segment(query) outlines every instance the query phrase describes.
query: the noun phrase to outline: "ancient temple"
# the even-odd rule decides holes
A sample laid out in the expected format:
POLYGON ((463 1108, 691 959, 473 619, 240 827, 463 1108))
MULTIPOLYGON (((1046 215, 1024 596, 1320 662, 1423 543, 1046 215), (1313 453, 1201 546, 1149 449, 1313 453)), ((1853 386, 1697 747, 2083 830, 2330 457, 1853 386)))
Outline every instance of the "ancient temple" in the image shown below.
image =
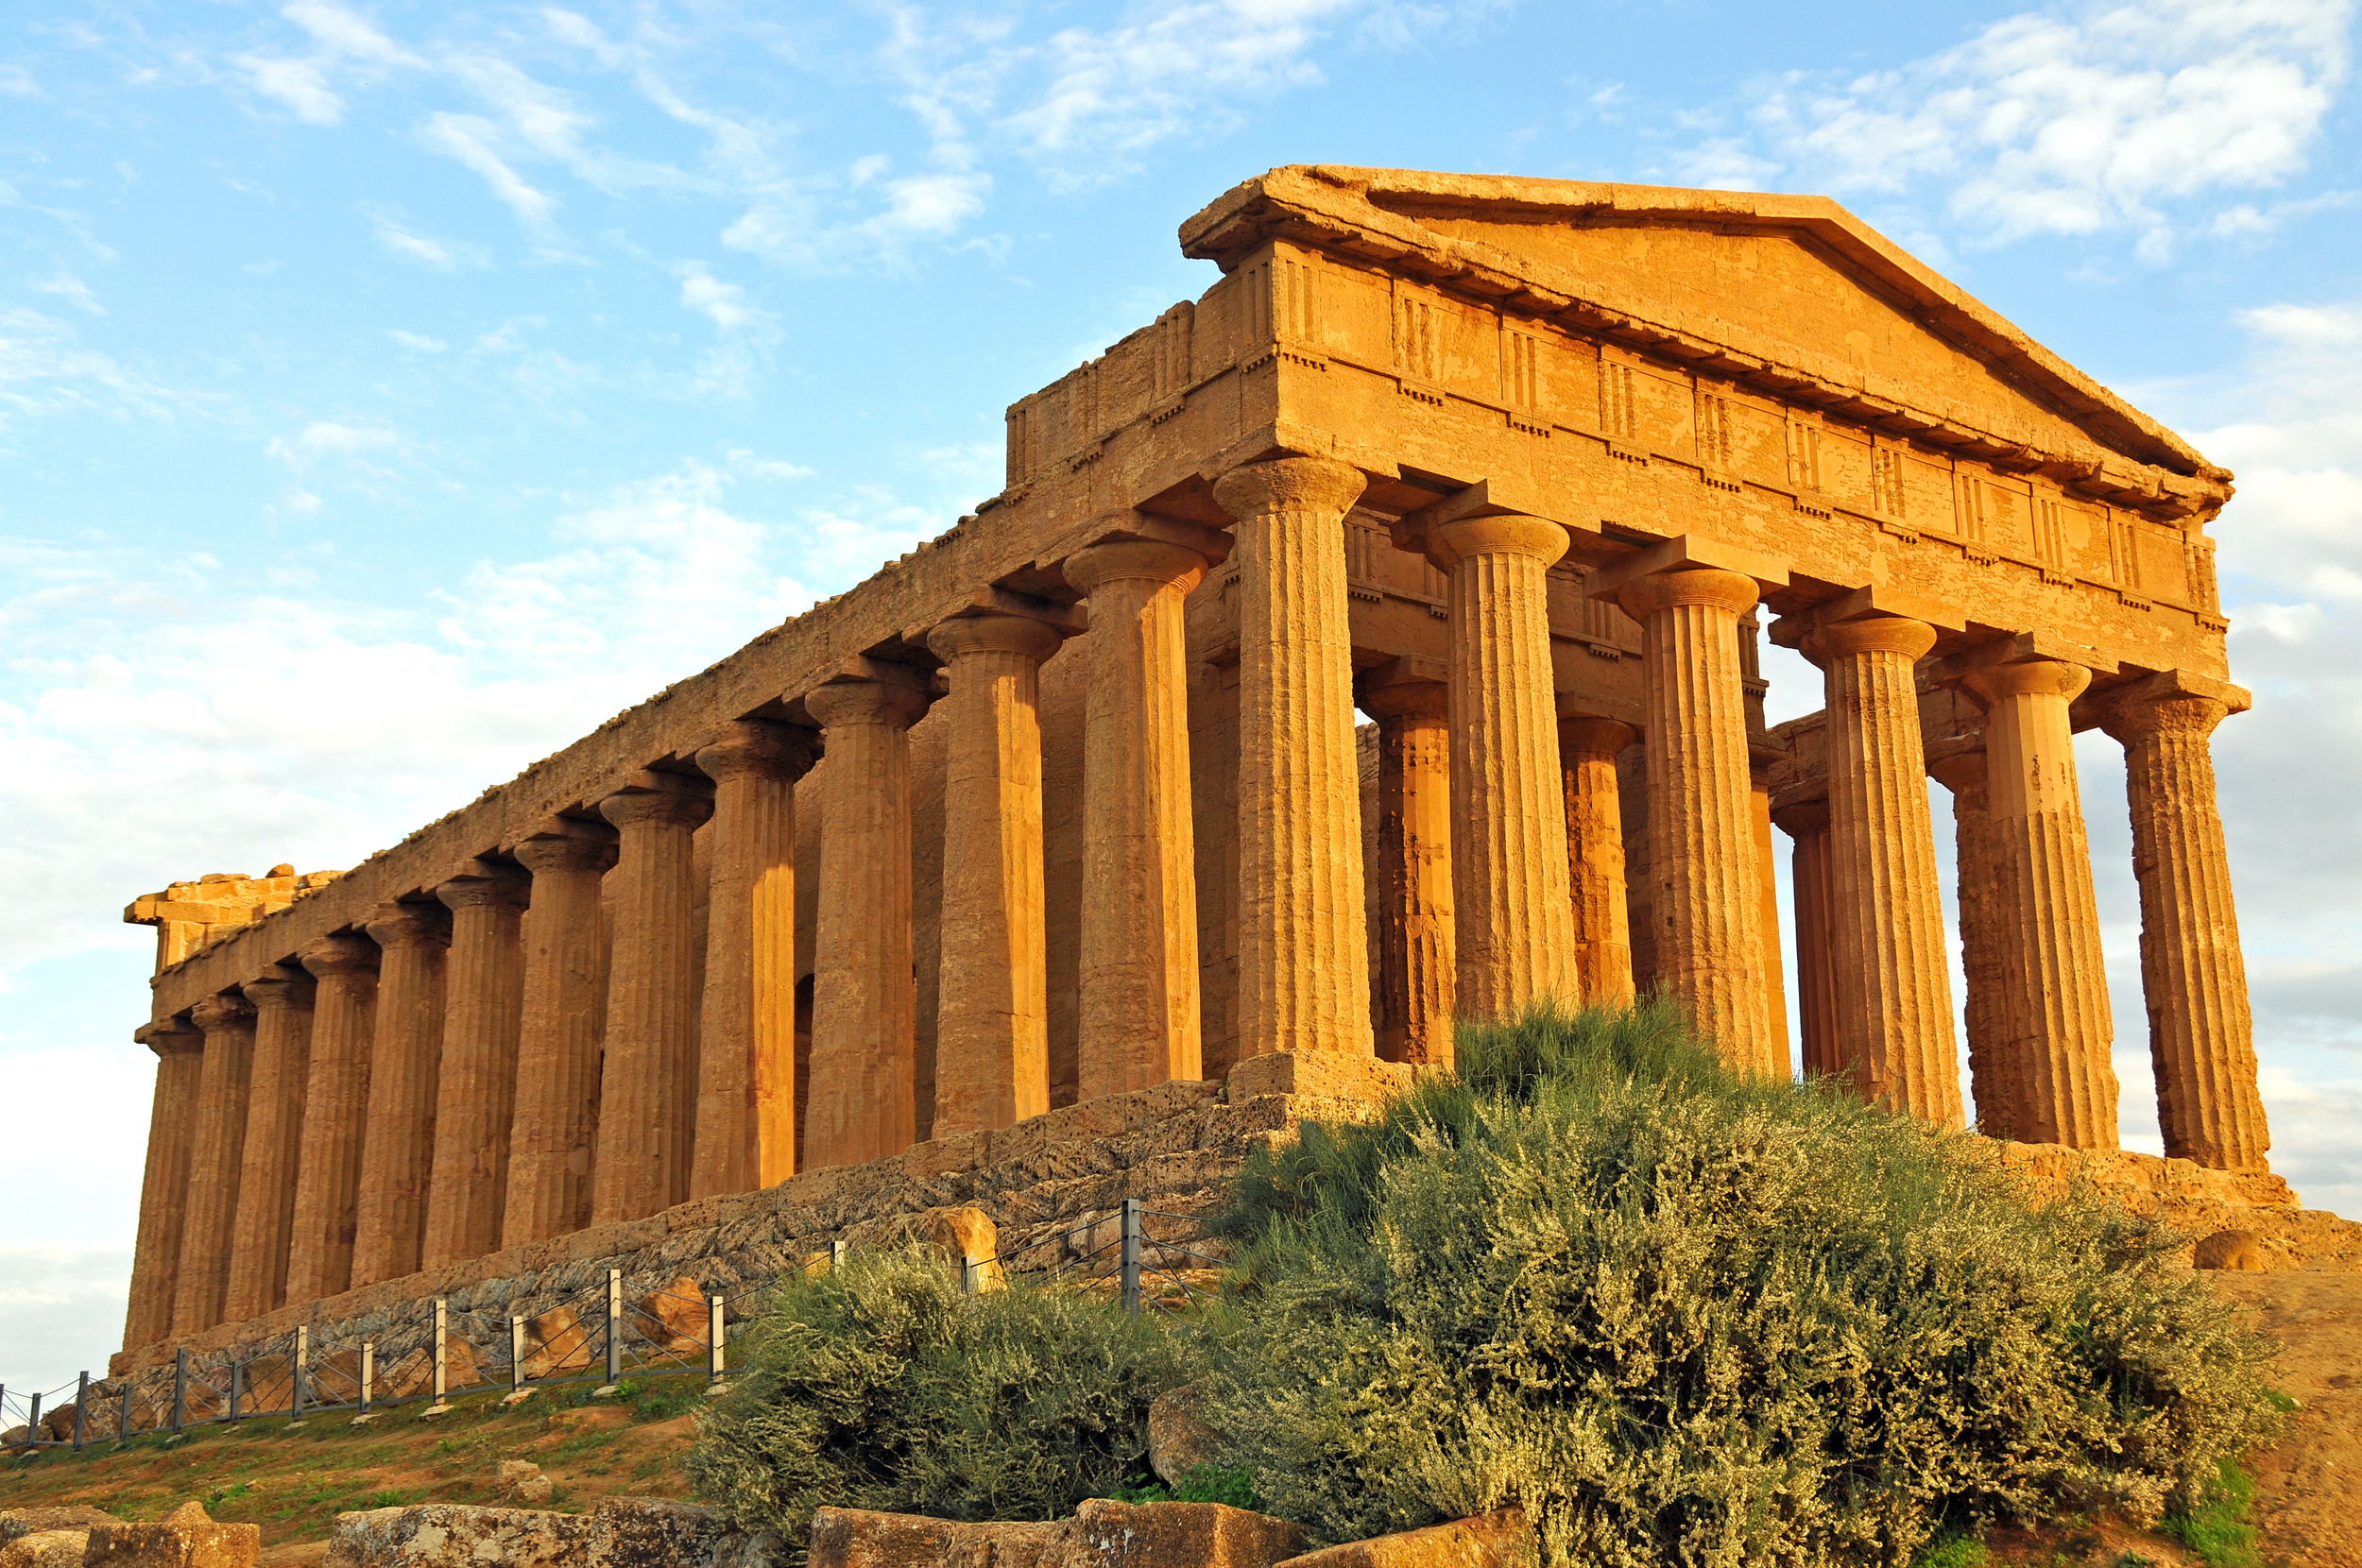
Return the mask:
POLYGON ((1798 987, 1802 1065, 1940 1126, 1964 1117, 1927 777, 1952 792, 1974 1098, 1984 1132, 2028 1142, 2114 1148, 2118 1084, 2071 734, 2097 725, 2127 747, 2149 1029, 2167 1153, 2228 1170, 2262 1170, 2268 1146, 2208 738, 2248 697, 2229 682, 2207 525, 2232 494, 2225 470, 1823 198, 1299 166, 1244 182, 1183 225, 1181 244, 1223 279, 1008 413, 1006 487, 945 534, 339 877, 179 885, 128 914, 163 926, 147 1044, 160 1059, 126 1345, 137 1348, 431 1268, 1174 1079, 1215 1079, 1267 1052, 1446 1061, 1452 1017, 1667 990, 1749 1071, 1793 1072, 1785 986, 1798 987), (1759 632, 1825 672, 1825 711, 1767 731, 1754 661, 1759 632), (1779 949, 1772 825, 1794 840, 1797 951, 1779 949))

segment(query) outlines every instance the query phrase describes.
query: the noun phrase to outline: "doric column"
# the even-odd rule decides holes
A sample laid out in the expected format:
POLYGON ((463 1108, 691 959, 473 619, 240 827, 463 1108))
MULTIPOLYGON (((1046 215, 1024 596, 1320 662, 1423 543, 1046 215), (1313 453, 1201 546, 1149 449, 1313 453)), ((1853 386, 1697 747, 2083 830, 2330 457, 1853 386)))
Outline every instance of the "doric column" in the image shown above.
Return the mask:
POLYGON ((414 1273, 420 1268, 436 1133, 438 1080, 447 1001, 447 962, 452 925, 449 912, 440 903, 380 903, 366 929, 382 951, 365 1144, 358 1196, 351 1285, 356 1287, 414 1273))
POLYGON ((1803 1069, 1808 1077, 1830 1077, 1845 1069, 1846 1060, 1840 1047, 1831 937, 1830 808, 1825 797, 1775 807, 1772 821, 1793 840, 1791 865, 1796 939, 1796 977, 1803 1069))
POLYGON ((420 1266, 429 1269, 499 1250, 515 1099, 523 973, 520 928, 531 883, 524 871, 504 862, 477 860, 465 874, 436 886, 436 896, 450 912, 451 944, 445 966, 441 1054, 436 1079, 431 1157, 420 1266))
POLYGON ((1819 625, 1803 649, 1824 670, 1827 722, 1829 910, 1839 1055, 1865 1099, 1949 1129, 1963 1123, 1956 1038, 1914 666, 1936 643, 1934 627, 1901 616, 1874 616, 1819 625))
POLYGON ((1763 981, 1758 851, 1754 831, 1749 753, 1738 641, 1738 620, 1758 599, 1755 581, 1736 571, 1702 567, 1646 575, 1620 585, 1618 602, 1643 626, 1650 855, 1657 975, 1727 1062, 1747 1070, 1785 1076, 1789 1065, 1777 1058, 1763 981))
POLYGON ((1361 690, 1360 705, 1377 723, 1378 750, 1377 789, 1378 940, 1376 1049, 1383 1060, 1445 1066, 1453 1063, 1457 950, 1453 898, 1449 690, 1446 680, 1373 678, 1361 690))
MULTIPOLYGON (((945 700, 944 834, 933 1135, 999 1129, 1049 1111, 1049 1091, 1041 737, 1037 704, 1039 665, 1060 646, 1060 633, 1037 621, 1015 616, 988 615, 946 621, 932 631, 927 644, 945 663, 950 693, 945 700)), ((1092 912, 1087 844, 1083 970, 1084 1093, 1091 1093, 1092 912)), ((1160 1038, 1154 1014, 1143 1013, 1135 1023, 1143 1043, 1160 1038)), ((1086 765, 1086 832, 1089 831, 1092 783, 1086 765)))
POLYGON ((1930 762, 1929 773, 1952 793, 1956 832, 1956 893, 1965 998, 1962 1018, 1978 1130, 1989 1136, 2016 1139, 2025 1070, 2007 1055, 2011 1046, 2002 974, 2004 945, 2000 925, 2015 904, 2000 881, 2002 870, 1993 851, 1984 751, 1962 751, 1930 762))
POLYGON ((916 1140, 916 998, 912 918, 911 776, 906 731, 925 710, 928 699, 916 686, 890 679, 857 679, 825 685, 805 695, 806 710, 822 724, 829 763, 820 773, 823 825, 814 938, 814 984, 805 1131, 805 1167, 853 1165, 900 1152, 916 1140))
POLYGON ((695 759, 715 785, 710 838, 704 995, 700 1012, 693 1166, 689 1196, 693 1199, 769 1187, 795 1174, 795 785, 818 757, 817 735, 796 726, 745 720, 725 724, 695 759))
POLYGON ((1090 619, 1085 723, 1084 845, 1077 1059, 1079 1095, 1086 1099, 1200 1075, 1202 1068, 1195 875, 1182 603, 1207 569, 1205 555, 1173 543, 1140 539, 1095 544, 1068 558, 1065 575, 1088 597, 1090 619))
POLYGON ((189 1024, 174 1018, 144 1029, 139 1036, 158 1059, 123 1348, 133 1349, 160 1341, 171 1332, 195 1133, 195 1117, 201 1091, 203 1033, 189 1024))
POLYGON ((1617 758, 1639 737, 1632 726, 1613 720, 1577 715, 1558 720, 1558 738, 1574 931, 1575 970, 1581 1001, 1608 1008, 1629 1004, 1635 994, 1621 810, 1617 758))
POLYGON ((511 1247, 582 1229, 590 1219, 591 1155, 600 1119, 600 1058, 604 1016, 600 898, 603 875, 617 860, 615 834, 604 825, 557 817, 516 845, 516 859, 531 875, 531 910, 522 933, 523 975, 500 1247, 511 1247))
POLYGON ((206 998, 191 1011, 204 1040, 171 1326, 174 1336, 198 1333, 222 1321, 233 1234, 254 1040, 254 1010, 241 996, 224 994, 206 998))
POLYGON ((1965 675, 1962 685, 1985 707, 1989 810, 1994 857, 2010 904, 2001 912, 2004 994, 2009 997, 2006 1058, 2022 1075, 2017 1136, 2027 1141, 2097 1149, 2118 1148, 2116 1082, 2110 1058, 2113 1035, 2086 832, 2076 775, 2069 706, 2090 682, 2089 671, 2071 663, 2037 658, 1988 667, 1965 675))
POLYGON ((347 934, 323 937, 299 951, 298 960, 317 980, 304 1116, 289 1251, 286 1302, 301 1304, 340 1293, 350 1287, 361 1167, 366 1134, 380 956, 376 945, 363 936, 347 934))
POLYGON ((1472 1018, 1507 1020, 1546 997, 1575 1000, 1576 935, 1568 877, 1565 780, 1557 754, 1557 724, 1545 574, 1568 548, 1567 533, 1548 520, 1510 514, 1432 523, 1422 531, 1427 558, 1447 578, 1452 824, 1457 1009, 1472 1018))
POLYGON ((713 811, 706 779, 643 772, 599 803, 600 812, 619 832, 619 856, 613 875, 613 919, 591 1215, 592 1224, 638 1219, 685 1200, 691 1169, 696 1069, 693 833, 713 811))
POLYGON ((1360 469, 1325 458, 1291 457, 1243 466, 1224 475, 1213 487, 1217 502, 1235 518, 1241 665, 1239 1057, 1283 1050, 1337 1050, 1372 1055, 1348 605, 1342 522, 1367 484, 1360 469))
POLYGON ((309 1071, 315 985, 311 976, 296 965, 279 964, 242 989, 255 1014, 255 1039, 224 1321, 240 1322, 283 1304, 309 1071))
POLYGON ((2233 707, 2222 695, 2196 690, 2193 677, 2167 675, 2127 690, 2104 709, 2103 728, 2125 746, 2134 862, 2142 911, 2141 960, 2153 1067, 2166 1155, 2216 1168, 2264 1170, 2270 1138, 2258 1090, 2251 1019, 2209 738, 2233 707))

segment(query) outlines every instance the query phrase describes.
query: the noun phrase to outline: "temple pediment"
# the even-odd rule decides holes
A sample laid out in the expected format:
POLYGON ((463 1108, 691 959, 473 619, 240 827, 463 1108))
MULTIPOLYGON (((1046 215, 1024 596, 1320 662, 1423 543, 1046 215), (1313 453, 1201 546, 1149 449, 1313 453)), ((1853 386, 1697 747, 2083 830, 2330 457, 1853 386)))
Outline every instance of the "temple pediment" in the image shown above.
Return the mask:
POLYGON ((1666 361, 1694 373, 2025 472, 2038 471, 2095 498, 2202 522, 2228 500, 2230 472, 1828 198, 1317 165, 1282 167, 1239 185, 1181 227, 1184 251, 1233 269, 1269 242, 1281 241, 1666 361))

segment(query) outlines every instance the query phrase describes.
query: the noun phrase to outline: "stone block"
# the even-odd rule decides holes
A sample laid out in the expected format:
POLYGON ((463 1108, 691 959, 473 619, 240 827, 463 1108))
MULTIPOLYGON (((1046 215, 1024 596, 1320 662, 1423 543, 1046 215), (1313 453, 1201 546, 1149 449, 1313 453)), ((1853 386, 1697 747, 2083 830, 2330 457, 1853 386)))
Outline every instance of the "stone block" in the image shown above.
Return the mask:
POLYGON ((2194 1249, 2194 1265, 2200 1270, 2244 1271, 2265 1271, 2267 1267, 2257 1236, 2251 1232, 2241 1230, 2222 1230, 2208 1236, 2197 1243, 2194 1249))
POLYGON ((1384 1100, 1409 1087, 1416 1075, 1413 1066, 1345 1051, 1281 1051, 1248 1057, 1233 1068, 1226 1082, 1227 1099, 1233 1105, 1260 1095, 1304 1095, 1336 1099, 1384 1100))
POLYGON ((107 1523, 92 1525, 82 1561, 89 1568, 257 1568, 261 1552, 260 1527, 252 1525, 223 1525, 213 1523, 200 1505, 192 1501, 168 1513, 163 1521, 147 1524, 107 1523))
POLYGON ((571 1305, 560 1305, 528 1320, 524 1325, 525 1357, 522 1370, 527 1380, 537 1380, 589 1367, 592 1358, 592 1337, 571 1305))
POLYGON ((536 1462, 519 1459, 504 1459, 497 1462, 495 1473, 497 1488, 501 1496, 530 1507, 539 1507, 548 1503, 554 1494, 554 1485, 536 1462))
POLYGON ((705 1355, 710 1326, 709 1305, 702 1287, 692 1276, 676 1276, 661 1288, 638 1299, 630 1317, 630 1327, 667 1354, 686 1357, 705 1355))
POLYGON ((19 1536, 0 1547, 0 1568, 80 1568, 85 1561, 89 1533, 87 1528, 41 1530, 19 1536))
POLYGON ((1327 1548, 1289 1559, 1282 1568, 1530 1568, 1538 1561, 1538 1543, 1521 1510, 1512 1508, 1485 1515, 1327 1548))
POLYGON ((118 1523, 114 1516, 85 1505, 60 1506, 0 1510, 0 1545, 30 1534, 64 1530, 85 1530, 97 1525, 118 1523))
POLYGON ((428 1504, 338 1515, 325 1568, 583 1568, 589 1561, 594 1522, 590 1518, 512 1508, 428 1504))
POLYGON ((1218 1461, 1221 1435, 1199 1413, 1205 1391, 1202 1384, 1188 1384, 1166 1390, 1152 1402, 1148 1417, 1148 1452, 1152 1469, 1169 1486, 1176 1486, 1197 1468, 1218 1461))
POLYGON ((1060 1526, 1063 1536, 1055 1568, 1269 1568, 1302 1552, 1304 1531, 1292 1523, 1222 1505, 1168 1502, 1133 1505, 1098 1499, 1082 1502, 1074 1518, 1060 1526))
POLYGON ((1058 1568, 1067 1525, 1053 1524, 1008 1523, 965 1524, 921 1516, 822 1507, 815 1512, 810 1541, 810 1568, 1058 1568))

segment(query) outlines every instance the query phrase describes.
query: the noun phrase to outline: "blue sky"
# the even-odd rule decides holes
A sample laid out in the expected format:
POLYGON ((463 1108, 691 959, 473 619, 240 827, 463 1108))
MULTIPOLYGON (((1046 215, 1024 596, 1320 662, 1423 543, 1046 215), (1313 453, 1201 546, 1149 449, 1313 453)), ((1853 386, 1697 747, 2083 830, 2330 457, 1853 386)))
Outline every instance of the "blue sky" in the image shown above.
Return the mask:
MULTIPOLYGON (((2239 472, 2240 495, 2217 527, 2236 674, 2259 695, 2217 744, 2279 1167, 2314 1204, 2362 1214, 2362 183, 2347 0, 2186 0, 2135 9, 1192 0, 1167 6, 361 5, 26 1, 0 22, 0 1069, 11 1200, 0 1211, 0 1382, 47 1388, 102 1361, 118 1338, 152 1065, 128 1035, 145 1015, 149 934, 118 924, 131 896, 205 871, 346 866, 942 528, 998 486, 1002 408, 1213 280, 1173 244, 1177 223, 1237 180, 1276 163, 1324 162, 1829 193, 2239 472)), ((2127 1143, 2155 1149, 2119 754, 2103 737, 2080 746, 2115 1003, 2127 1143)), ((1820 706, 1814 673, 1774 653, 1775 718, 1820 706)))

